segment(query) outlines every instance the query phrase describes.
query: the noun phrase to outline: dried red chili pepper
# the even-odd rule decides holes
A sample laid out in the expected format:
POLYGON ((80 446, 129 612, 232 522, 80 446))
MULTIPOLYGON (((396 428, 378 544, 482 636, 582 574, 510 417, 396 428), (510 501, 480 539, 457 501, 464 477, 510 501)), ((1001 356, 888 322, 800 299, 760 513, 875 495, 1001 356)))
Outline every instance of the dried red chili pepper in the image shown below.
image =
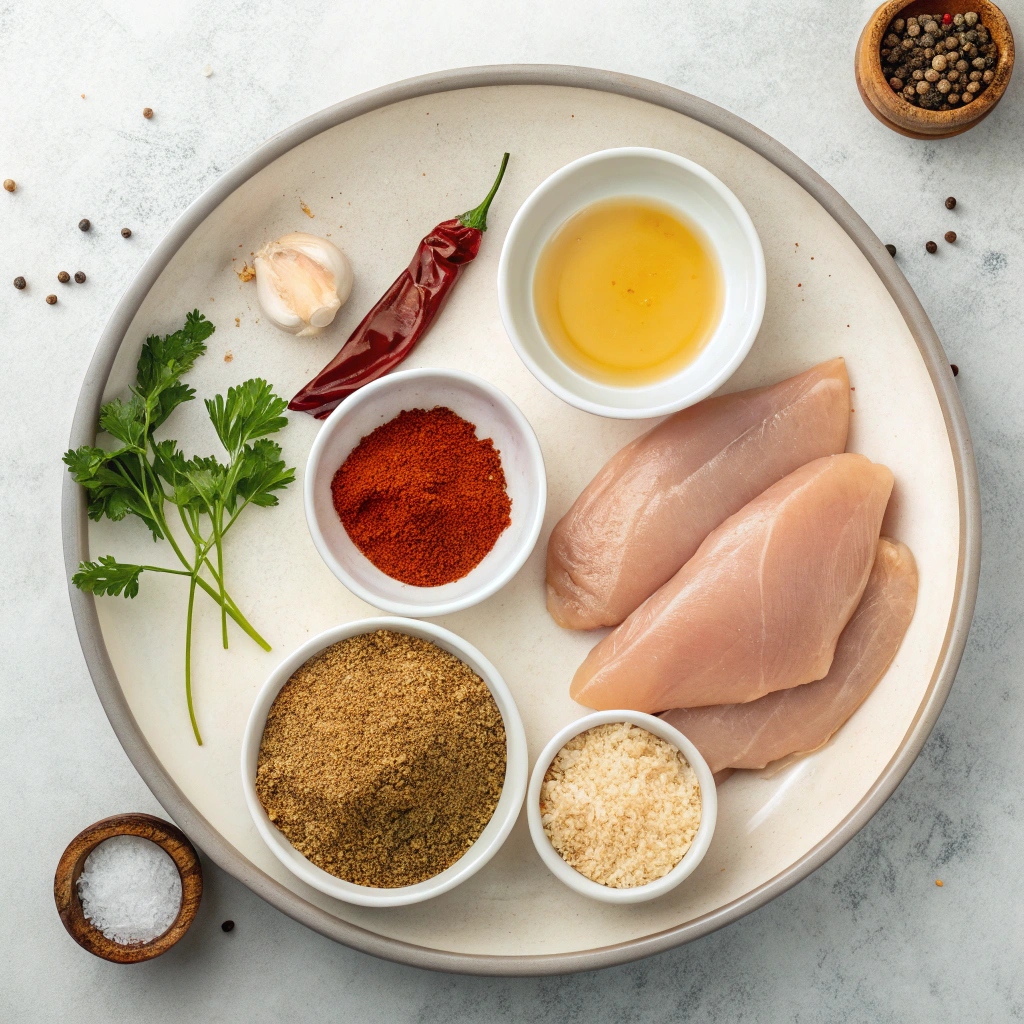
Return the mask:
POLYGON ((462 270, 478 253, 489 207, 500 184, 509 158, 505 152, 495 181, 485 200, 476 208, 456 218, 442 222, 421 240, 413 260, 359 324, 331 362, 295 395, 289 405, 291 410, 307 412, 318 418, 324 418, 348 395, 388 372, 406 358, 419 340, 430 328, 462 270))

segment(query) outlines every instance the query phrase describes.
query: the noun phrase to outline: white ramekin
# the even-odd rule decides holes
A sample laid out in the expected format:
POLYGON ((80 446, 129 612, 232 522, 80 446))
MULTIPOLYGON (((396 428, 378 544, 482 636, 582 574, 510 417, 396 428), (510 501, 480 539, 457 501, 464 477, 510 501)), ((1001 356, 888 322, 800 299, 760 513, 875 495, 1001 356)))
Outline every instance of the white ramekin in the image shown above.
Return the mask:
POLYGON ((546 501, 546 477, 542 453, 534 431, 516 405, 497 388, 475 375, 455 370, 424 368, 396 372, 377 379, 345 399, 326 419, 311 447, 304 480, 304 499, 307 524, 317 550, 329 568, 346 587, 367 603, 390 613, 415 617, 436 617, 467 608, 492 595, 512 579, 532 552, 542 525, 546 501), (499 537, 492 551, 464 578, 438 587, 419 587, 394 580, 371 563, 350 539, 333 505, 331 487, 333 476, 362 438, 406 409, 446 406, 476 426, 478 438, 491 438, 499 451, 511 503, 511 524, 499 537))
POLYGON ((589 714, 565 727, 553 737, 540 754, 533 770, 527 795, 527 817, 532 840, 543 862, 559 880, 580 894, 606 903, 625 904, 644 902, 662 895, 675 888, 696 869, 710 846, 717 819, 717 792, 712 772, 699 751, 681 732, 661 719, 647 714, 626 710, 609 710, 589 714), (556 754, 570 739, 596 726, 623 722, 638 726, 663 739, 679 749, 696 774, 701 790, 702 805, 700 825, 691 845, 679 863, 665 875, 647 884, 630 888, 614 888, 594 882, 568 864, 554 849, 543 828, 540 807, 541 787, 546 773, 556 754))
POLYGON ((329 629, 306 642, 275 669, 258 694, 243 735, 241 758, 242 784, 247 805, 257 829, 278 860, 302 881, 334 898, 362 906, 391 907, 421 902, 448 891, 475 874, 494 856, 509 834, 519 814, 527 784, 528 756, 524 727, 510 691, 493 665, 474 647, 450 631, 432 624, 392 616, 360 620, 329 629), (430 641, 463 661, 486 683, 501 713, 506 735, 506 770, 502 792, 492 818, 478 839, 456 863, 431 879, 412 885, 388 889, 368 887, 347 882, 319 868, 302 855, 271 822, 257 794, 255 784, 259 748, 270 707, 285 683, 304 662, 325 648, 342 640, 381 629, 387 629, 430 641))
POLYGON ((513 219, 501 253, 498 274, 499 307, 506 331, 520 358, 543 385, 567 403, 596 415, 630 419, 660 416, 686 408, 713 393, 735 372, 750 350, 761 324, 766 300, 766 269, 760 240, 749 215, 735 195, 711 172, 682 156, 650 148, 631 147, 599 151, 568 164, 543 181, 526 200, 513 219), (538 322, 533 300, 533 282, 537 261, 545 244, 568 218, 596 201, 619 197, 648 199, 679 212, 683 219, 695 224, 708 238, 720 262, 725 291, 722 317, 714 334, 693 362, 664 380, 641 386, 617 386, 588 379, 564 362, 548 342, 538 322))

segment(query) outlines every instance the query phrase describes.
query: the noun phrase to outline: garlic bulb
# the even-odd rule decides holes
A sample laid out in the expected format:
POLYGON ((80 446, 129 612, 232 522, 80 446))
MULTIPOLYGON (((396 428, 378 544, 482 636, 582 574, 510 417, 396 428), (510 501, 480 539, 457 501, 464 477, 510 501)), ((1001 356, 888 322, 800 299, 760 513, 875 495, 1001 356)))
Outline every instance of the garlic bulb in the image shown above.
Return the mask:
POLYGON ((264 246, 254 258, 258 299, 264 314, 279 328, 295 335, 310 336, 318 334, 332 322, 337 312, 349 297, 353 283, 353 273, 348 259, 338 247, 325 239, 303 232, 292 232, 264 246))

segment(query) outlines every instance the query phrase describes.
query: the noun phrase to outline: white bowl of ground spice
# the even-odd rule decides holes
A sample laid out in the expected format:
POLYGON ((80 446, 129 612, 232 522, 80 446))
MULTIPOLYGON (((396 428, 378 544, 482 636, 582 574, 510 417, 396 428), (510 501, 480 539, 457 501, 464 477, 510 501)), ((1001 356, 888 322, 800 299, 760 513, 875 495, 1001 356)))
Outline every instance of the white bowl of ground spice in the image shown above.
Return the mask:
POLYGON ((540 754, 532 775, 526 801, 530 833, 541 859, 557 878, 582 895, 609 903, 622 904, 647 901, 671 891, 697 868, 710 846, 717 818, 717 797, 713 775, 699 751, 683 734, 658 717, 626 710, 609 710, 588 715, 557 733, 540 754))
POLYGON ((423 367, 389 374, 363 387, 345 399, 326 420, 311 448, 303 486, 307 523, 316 548, 332 572, 355 595, 388 613, 418 617, 440 616, 475 605, 508 584, 529 557, 539 536, 546 503, 546 474, 538 438, 517 406, 495 386, 467 372, 423 367))
POLYGON ((255 701, 242 741, 242 779, 246 800, 257 829, 279 861, 304 882, 337 899, 366 906, 385 907, 417 903, 450 890, 481 869, 500 848, 518 816, 527 785, 528 756, 524 729, 513 699, 497 670, 477 649, 442 627, 409 619, 382 617, 354 622, 325 631, 299 648, 272 673, 255 701))

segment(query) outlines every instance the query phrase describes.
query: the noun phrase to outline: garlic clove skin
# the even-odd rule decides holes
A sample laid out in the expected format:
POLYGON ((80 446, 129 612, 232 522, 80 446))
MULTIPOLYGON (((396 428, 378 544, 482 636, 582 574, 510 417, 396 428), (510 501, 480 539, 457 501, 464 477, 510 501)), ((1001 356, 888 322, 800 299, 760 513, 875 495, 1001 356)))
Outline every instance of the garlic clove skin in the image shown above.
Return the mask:
POLYGON ((315 336, 332 322, 337 312, 350 296, 354 279, 352 268, 345 254, 330 241, 304 232, 292 232, 266 245, 256 254, 254 262, 258 300, 265 315, 280 329, 298 336, 315 336))

